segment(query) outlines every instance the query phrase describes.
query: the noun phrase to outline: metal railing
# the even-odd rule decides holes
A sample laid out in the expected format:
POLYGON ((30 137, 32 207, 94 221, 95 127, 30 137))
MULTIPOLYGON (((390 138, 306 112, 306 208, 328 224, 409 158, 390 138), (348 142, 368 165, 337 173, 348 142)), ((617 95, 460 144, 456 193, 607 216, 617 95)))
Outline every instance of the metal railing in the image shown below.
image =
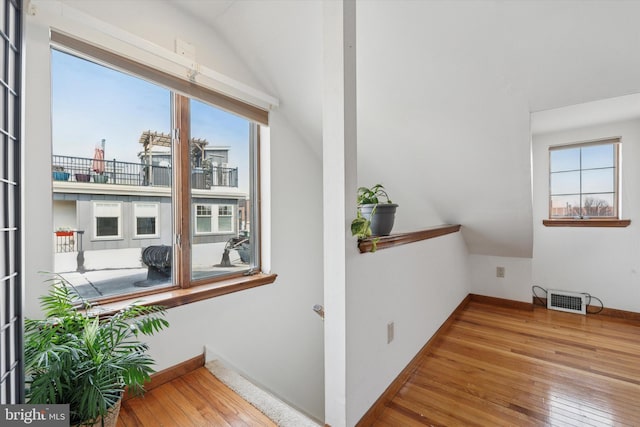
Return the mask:
POLYGON ((83 238, 84 230, 58 230, 54 232, 55 236, 55 253, 77 253, 76 260, 77 265, 76 270, 79 272, 85 272, 84 261, 83 238))
MULTIPOLYGON (((171 185, 172 171, 171 167, 125 162, 114 160, 96 160, 88 158, 52 155, 52 178, 56 180, 89 183, 101 183, 118 185, 155 186, 167 187, 171 185), (103 173, 96 173, 95 170, 103 170, 103 173)), ((210 168, 193 168, 191 178, 193 189, 209 189, 214 186, 233 187, 238 187, 238 168, 212 167, 210 168)))
POLYGON ((82 250, 82 234, 85 232, 82 230, 59 230, 54 232, 55 236, 55 253, 62 253, 77 252, 82 250))

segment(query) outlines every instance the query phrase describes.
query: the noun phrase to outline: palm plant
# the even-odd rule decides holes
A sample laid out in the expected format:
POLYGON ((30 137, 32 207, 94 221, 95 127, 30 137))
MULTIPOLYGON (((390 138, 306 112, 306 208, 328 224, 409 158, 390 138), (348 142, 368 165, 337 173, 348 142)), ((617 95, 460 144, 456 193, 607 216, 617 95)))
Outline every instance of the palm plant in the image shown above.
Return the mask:
POLYGON ((90 314, 91 304, 78 298, 65 283, 53 283, 48 294, 41 297, 41 306, 46 317, 44 320, 25 319, 25 366, 27 374, 27 400, 34 404, 69 404, 71 424, 90 425, 106 416, 110 409, 118 404, 126 387, 134 394, 142 393, 144 382, 148 381, 152 372, 153 359, 147 354, 148 345, 138 340, 138 334, 151 335, 168 326, 168 322, 163 318, 165 312, 163 307, 131 305, 108 317, 101 317, 90 314))

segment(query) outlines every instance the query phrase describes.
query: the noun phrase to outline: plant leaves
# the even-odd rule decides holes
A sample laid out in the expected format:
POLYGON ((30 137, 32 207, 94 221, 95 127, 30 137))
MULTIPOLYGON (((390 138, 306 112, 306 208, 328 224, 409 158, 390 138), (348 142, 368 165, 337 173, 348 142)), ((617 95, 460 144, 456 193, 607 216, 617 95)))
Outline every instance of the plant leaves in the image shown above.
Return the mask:
POLYGON ((118 401, 126 385, 133 391, 143 392, 143 386, 153 372, 153 359, 147 354, 148 346, 137 338, 138 334, 151 335, 169 326, 165 320, 165 307, 132 305, 109 317, 101 318, 84 310, 92 305, 78 299, 63 278, 52 284, 47 295, 40 299, 46 318, 41 320, 25 319, 25 336, 24 353, 28 402, 48 404, 70 403, 71 424, 88 422, 106 414, 109 408, 118 401))

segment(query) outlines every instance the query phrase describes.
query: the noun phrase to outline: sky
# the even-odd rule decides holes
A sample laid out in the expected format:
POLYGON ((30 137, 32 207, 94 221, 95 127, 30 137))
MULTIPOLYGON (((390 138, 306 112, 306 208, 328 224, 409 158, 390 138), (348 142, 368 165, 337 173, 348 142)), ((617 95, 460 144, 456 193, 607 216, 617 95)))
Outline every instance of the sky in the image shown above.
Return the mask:
MULTIPOLYGON (((105 159, 136 163, 141 162, 137 156, 142 149, 139 139, 142 132, 147 130, 169 133, 171 128, 170 91, 152 83, 56 50, 52 50, 52 142, 53 154, 78 157, 92 158, 96 146, 105 138, 105 159)), ((249 168, 249 121, 196 100, 191 101, 191 137, 204 138, 209 142, 208 146, 229 146, 229 167, 239 167, 239 186, 241 191, 248 192, 249 168)))
POLYGON ((573 206, 580 206, 579 193, 585 193, 594 194, 594 198, 603 199, 613 206, 613 195, 615 179, 615 167, 614 145, 594 145, 577 148, 558 149, 550 151, 551 195, 563 195, 552 197, 554 206, 564 206, 567 202, 573 206))

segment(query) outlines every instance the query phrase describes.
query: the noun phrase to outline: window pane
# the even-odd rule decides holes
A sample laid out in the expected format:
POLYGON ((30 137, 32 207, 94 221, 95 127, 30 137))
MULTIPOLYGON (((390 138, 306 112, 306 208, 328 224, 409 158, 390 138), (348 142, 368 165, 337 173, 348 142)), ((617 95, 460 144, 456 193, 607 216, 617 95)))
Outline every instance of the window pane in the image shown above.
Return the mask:
POLYGON ((550 151, 550 160, 556 163, 554 167, 562 172, 550 171, 550 217, 581 217, 585 218, 594 217, 617 217, 616 196, 617 187, 616 176, 618 172, 617 157, 618 142, 599 145, 579 145, 574 148, 550 151), (568 166, 575 164, 575 157, 571 156, 577 152, 580 153, 579 171, 567 171, 568 166))
POLYGON ((118 217, 96 217, 96 236, 100 237, 113 236, 118 236, 118 217))
POLYGON ((156 235, 156 217, 138 217, 136 224, 136 232, 138 236, 145 235, 156 235))
POLYGON ((551 195, 568 194, 576 194, 580 193, 580 171, 574 172, 559 172, 551 174, 551 195))
POLYGON ((581 215, 580 202, 580 195, 568 195, 566 196, 551 196, 551 217, 575 217, 581 215))
POLYGON ((71 230, 72 236, 55 236, 55 258, 54 271, 70 281, 84 298, 93 299, 141 291, 142 287, 171 285, 171 267, 164 270, 166 274, 161 278, 148 276, 154 261, 142 255, 147 248, 164 247, 161 251, 170 250, 173 243, 171 181, 172 172, 171 125, 171 99, 169 91, 146 81, 66 53, 51 50, 52 84, 52 166, 54 230, 71 230))
POLYGON ((197 215, 200 216, 211 216, 211 206, 197 205, 197 215))
POLYGON ((582 169, 600 168, 607 167, 614 167, 614 154, 615 144, 608 144, 606 145, 595 145, 582 147, 582 169))
POLYGON ((248 221, 239 224, 234 213, 250 205, 250 196, 252 189, 250 169, 252 160, 251 155, 250 122, 246 120, 196 100, 190 100, 191 126, 190 132, 191 172, 191 197, 195 210, 195 225, 192 235, 192 279, 197 279, 241 272, 245 271, 254 265, 250 242, 250 225, 248 221), (199 205, 209 206, 208 217, 199 217, 204 214, 199 205), (202 234, 206 228, 208 234, 202 234))
POLYGON ((211 218, 209 217, 197 217, 196 223, 196 227, 197 233, 209 233, 212 231, 211 228, 211 218))
POLYGON ((586 170, 582 172, 582 193, 597 193, 614 192, 614 169, 596 169, 594 170, 586 170))
POLYGON ((229 215, 229 217, 219 217, 218 220, 218 227, 219 231, 232 231, 233 229, 232 219, 229 215))
POLYGON ((233 231, 233 211, 231 206, 223 206, 218 206, 218 231, 223 232, 228 232, 233 231))
POLYGON ((554 172, 576 170, 580 169, 580 148, 568 148, 566 149, 558 149, 550 151, 550 172, 554 172))
POLYGON ((612 217, 617 215, 614 204, 614 195, 609 193, 610 194, 596 194, 585 196, 583 196, 583 215, 590 217, 612 217))

